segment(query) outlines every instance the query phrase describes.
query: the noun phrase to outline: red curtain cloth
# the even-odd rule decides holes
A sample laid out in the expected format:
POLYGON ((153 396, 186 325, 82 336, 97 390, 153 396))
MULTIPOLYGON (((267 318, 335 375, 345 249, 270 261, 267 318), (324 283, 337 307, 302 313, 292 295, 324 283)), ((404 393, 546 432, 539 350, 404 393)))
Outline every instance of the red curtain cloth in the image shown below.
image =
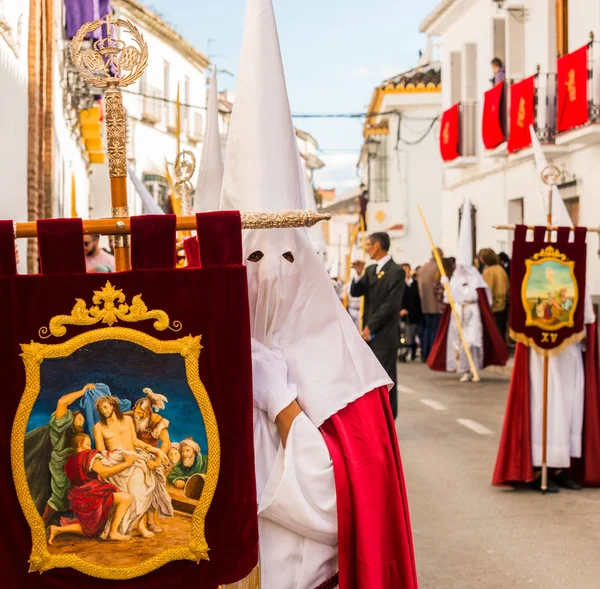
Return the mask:
POLYGON ((511 85, 510 90, 510 129, 508 143, 508 152, 513 153, 531 145, 530 125, 534 124, 535 116, 535 75, 520 82, 511 85))
MULTIPOLYGON (((560 347, 567 339, 584 332, 584 295, 586 287, 586 228, 576 228, 574 242, 569 242, 570 228, 562 227, 557 232, 557 242, 550 243, 545 240, 546 227, 535 227, 533 241, 527 241, 527 227, 519 224, 515 230, 513 245, 513 257, 511 261, 510 326, 512 331, 533 341, 538 348, 548 350, 560 347), (527 325, 527 311, 522 298, 522 285, 526 277, 527 267, 526 261, 531 259, 548 247, 558 249, 561 254, 574 263, 574 272, 577 285, 578 299, 573 298, 572 302, 576 304, 572 327, 563 326, 558 329, 551 324, 549 328, 543 329, 536 325, 527 325)), ((554 294, 558 288, 548 277, 542 285, 554 294)), ((551 302, 543 293, 537 302, 550 306, 551 302)), ((531 278, 529 283, 534 286, 528 296, 532 297, 531 292, 536 292, 536 282, 539 278, 531 278)), ((549 266, 546 271, 557 271, 549 266)), ((529 300, 527 305, 533 305, 533 301, 529 300)), ((556 263, 563 259, 556 258, 556 263)))
POLYGON ((588 44, 573 53, 563 56, 557 60, 557 131, 562 132, 582 125, 588 122, 589 118, 588 103, 588 44))
POLYGON ((505 83, 502 81, 484 94, 484 101, 482 125, 482 137, 484 145, 487 149, 493 149, 503 143, 506 139, 503 120, 504 112, 504 93, 505 83))
POLYGON ((333 462, 337 498, 340 583, 340 589, 417 589, 418 585, 407 497, 400 453, 387 388, 381 387, 356 400, 324 422, 321 429, 333 462))
MULTIPOLYGON (((0 490, 3 500, 0 509, 7 539, 0 554, 4 586, 24 589, 46 587, 69 589, 81 587, 109 587, 113 589, 160 589, 177 585, 208 589, 240 580, 250 573, 258 561, 258 535, 253 445, 251 354, 246 269, 242 264, 240 215, 234 212, 223 212, 198 228, 200 238, 216 245, 202 250, 215 259, 203 259, 203 268, 175 269, 174 245, 175 237, 174 224, 167 217, 156 232, 158 220, 153 216, 132 220, 132 243, 137 245, 136 270, 107 275, 80 272, 83 235, 80 229, 74 251, 63 249, 67 242, 61 234, 73 235, 73 221, 52 219, 42 226, 46 239, 40 242, 42 269, 52 267, 51 258, 61 258, 65 273, 18 276, 14 270, 14 244, 12 223, 0 222, 0 334, 0 380, 3 386, 3 409, 0 413, 0 490), (181 321, 183 328, 179 333, 154 330, 154 319, 132 324, 116 324, 146 333, 157 339, 170 340, 190 335, 202 335, 202 350, 199 360, 199 374, 210 398, 218 425, 221 451, 220 470, 216 491, 205 521, 210 560, 198 564, 188 561, 174 561, 145 576, 127 581, 110 581, 89 577, 72 569, 53 569, 42 574, 28 573, 31 548, 31 532, 17 499, 11 466, 11 429, 25 385, 25 371, 20 356, 20 344, 29 342, 56 343, 56 339, 41 341, 38 332, 53 316, 70 313, 76 299, 82 298, 90 307, 92 295, 106 284, 107 279, 126 295, 128 304, 139 293, 149 310, 164 310, 172 321, 181 321), (158 259, 165 269, 155 267, 158 259)), ((106 328, 101 323, 91 326, 69 326, 67 334, 61 341, 90 330, 106 328)), ((107 543, 107 563, 112 549, 127 550, 127 543, 111 546, 107 543)))
POLYGON ((460 156, 459 148, 460 124, 459 104, 456 104, 442 114, 440 133, 440 151, 443 161, 452 161, 460 156))

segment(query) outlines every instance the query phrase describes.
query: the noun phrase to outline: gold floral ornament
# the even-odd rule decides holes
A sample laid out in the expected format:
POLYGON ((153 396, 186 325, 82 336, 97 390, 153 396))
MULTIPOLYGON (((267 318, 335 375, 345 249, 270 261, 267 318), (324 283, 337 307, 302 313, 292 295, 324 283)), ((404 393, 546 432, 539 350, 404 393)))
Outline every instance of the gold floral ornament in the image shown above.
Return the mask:
POLYGON ((192 151, 184 150, 179 153, 175 162, 176 191, 181 200, 182 206, 182 213, 185 215, 193 215, 191 197, 193 189, 190 181, 194 173, 196 165, 196 159, 192 151))
POLYGON ((95 87, 106 88, 112 86, 128 86, 141 77, 147 65, 148 59, 148 48, 142 36, 136 27, 129 21, 116 18, 108 14, 105 19, 90 22, 83 25, 73 39, 70 49, 72 60, 83 78, 95 87), (101 27, 105 27, 106 36, 94 42, 92 50, 83 48, 84 42, 87 35, 101 27), (137 46, 127 45, 124 41, 113 36, 113 26, 120 27, 128 32, 137 46))
POLYGON ((126 304, 126 297, 122 290, 114 288, 108 280, 106 284, 100 291, 95 291, 92 299, 93 305, 89 309, 84 299, 76 299, 76 303, 72 310, 70 315, 57 315, 50 320, 49 327, 41 327, 38 333, 40 338, 46 339, 52 336, 61 337, 65 335, 67 330, 66 325, 87 326, 93 325, 101 322, 111 327, 116 323, 120 321, 132 323, 151 319, 155 319, 154 328, 158 331, 170 330, 176 332, 182 329, 181 321, 175 321, 171 324, 169 317, 166 312, 159 310, 149 310, 143 301, 140 294, 133 297, 131 305, 126 304))

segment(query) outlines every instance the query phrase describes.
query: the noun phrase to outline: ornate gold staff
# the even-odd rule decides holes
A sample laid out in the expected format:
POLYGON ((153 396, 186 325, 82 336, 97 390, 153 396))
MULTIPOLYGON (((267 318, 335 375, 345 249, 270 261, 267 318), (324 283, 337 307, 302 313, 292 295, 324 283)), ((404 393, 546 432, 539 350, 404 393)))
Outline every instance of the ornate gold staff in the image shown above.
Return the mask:
POLYGON ((196 165, 196 159, 194 155, 191 151, 184 150, 179 153, 176 159, 174 168, 176 181, 175 190, 180 199, 182 215, 188 216, 193 214, 191 198, 193 188, 190 181, 194 173, 196 165))
MULTIPOLYGON (((73 39, 70 49, 73 62, 83 78, 95 87, 104 88, 109 173, 111 184, 112 218, 129 218, 127 195, 127 183, 126 122, 120 88, 132 84, 142 76, 148 61, 148 48, 142 36, 136 27, 128 21, 108 15, 103 19, 84 24, 73 39), (104 26, 106 27, 106 37, 94 42, 92 49, 83 49, 84 37, 104 26), (118 26, 129 32, 137 47, 115 38, 112 31, 112 26, 118 26)), ((117 271, 130 269, 129 246, 129 235, 116 234, 115 243, 115 259, 117 271)))

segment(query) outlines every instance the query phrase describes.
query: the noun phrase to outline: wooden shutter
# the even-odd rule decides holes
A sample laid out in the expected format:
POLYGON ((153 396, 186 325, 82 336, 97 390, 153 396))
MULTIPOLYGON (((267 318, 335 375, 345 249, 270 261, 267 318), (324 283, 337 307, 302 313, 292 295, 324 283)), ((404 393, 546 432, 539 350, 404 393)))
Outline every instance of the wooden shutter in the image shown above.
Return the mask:
POLYGON ((478 94, 477 77, 477 45, 473 43, 467 43, 465 46, 465 70, 466 74, 465 85, 465 98, 467 102, 473 102, 477 101, 478 94))
POLYGON ((568 5, 568 0, 555 0, 556 4, 556 32, 557 50, 559 55, 562 56, 569 52, 568 17, 569 8, 568 5))
POLYGON ((524 50, 524 24, 518 15, 509 14, 507 22, 508 32, 508 43, 507 68, 506 77, 511 80, 518 81, 522 80, 525 76, 524 65, 525 67, 524 50))
POLYGON ((451 99, 451 104, 455 104, 461 102, 462 98, 462 57, 461 52, 453 51, 455 52, 450 52, 450 77, 451 99))
POLYGON ((505 19, 495 18, 493 20, 493 57, 500 59, 504 64, 506 61, 506 23, 505 19))

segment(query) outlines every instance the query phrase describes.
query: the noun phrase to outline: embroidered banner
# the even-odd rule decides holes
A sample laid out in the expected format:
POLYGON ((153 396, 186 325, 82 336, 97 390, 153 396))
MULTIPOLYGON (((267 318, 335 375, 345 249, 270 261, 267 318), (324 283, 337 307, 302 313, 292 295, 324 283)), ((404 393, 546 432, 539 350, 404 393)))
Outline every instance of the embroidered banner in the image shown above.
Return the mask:
POLYGON ((513 245, 513 257, 511 261, 511 286, 510 329, 512 339, 534 348, 538 354, 558 353, 564 346, 584 338, 584 307, 583 300, 586 282, 586 228, 576 228, 574 242, 569 242, 570 228, 560 228, 557 233, 557 241, 552 243, 545 240, 546 227, 535 227, 533 241, 527 241, 527 228, 521 225, 516 227, 513 245))
POLYGON ((589 119, 588 104, 588 44, 573 53, 563 56, 557 60, 557 132, 565 131, 587 123, 589 119))
POLYGON ((508 143, 508 152, 513 153, 531 145, 531 139, 529 127, 534 124, 535 114, 535 75, 510 86, 510 129, 508 143))
POLYGON ((446 110, 442 115, 440 133, 440 151, 443 161, 451 161, 459 157, 459 134, 460 124, 459 103, 446 110))
POLYGON ((82 227, 80 219, 43 221, 38 226, 43 275, 16 276, 12 223, 0 223, 0 373, 3 386, 2 426, 0 431, 2 516, 7 541, 0 556, 6 586, 79 588, 90 582, 85 575, 106 579, 105 587, 122 587, 114 581, 127 580, 127 588, 157 589, 176 585, 212 589, 218 585, 237 582, 251 574, 259 559, 253 447, 251 355, 246 272, 242 264, 240 216, 232 212, 198 216, 198 236, 209 245, 202 248, 202 268, 175 269, 175 221, 170 215, 131 218, 133 271, 85 274, 82 227))
POLYGON ((504 116, 505 112, 504 101, 504 95, 505 83, 502 81, 484 94, 484 101, 482 125, 482 137, 484 145, 487 149, 493 149, 503 143, 506 139, 504 128, 504 116))

